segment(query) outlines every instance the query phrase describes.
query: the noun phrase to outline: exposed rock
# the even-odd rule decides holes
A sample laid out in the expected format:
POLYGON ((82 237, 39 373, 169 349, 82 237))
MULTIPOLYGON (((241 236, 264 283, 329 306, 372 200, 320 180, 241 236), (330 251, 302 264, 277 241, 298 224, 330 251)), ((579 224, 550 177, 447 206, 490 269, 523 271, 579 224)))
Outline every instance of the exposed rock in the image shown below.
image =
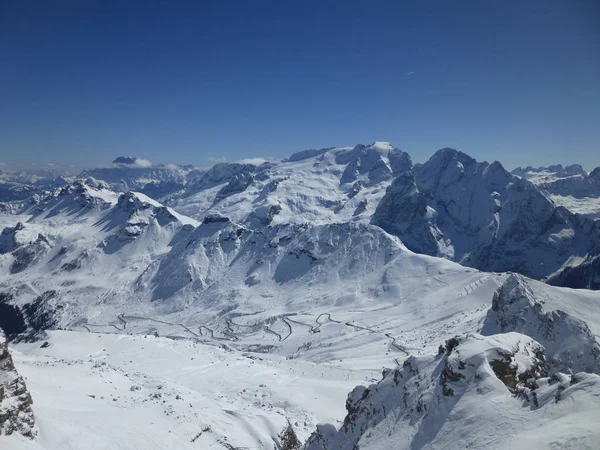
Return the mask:
POLYGON ((543 293, 537 294, 532 288, 531 283, 536 283, 526 279, 520 275, 512 274, 495 293, 491 308, 487 316, 482 329, 482 334, 492 334, 515 331, 530 336, 544 346, 550 367, 552 372, 560 371, 587 372, 600 373, 600 346, 594 334, 584 321, 564 311, 557 309, 543 297, 543 293))
POLYGON ((13 274, 21 272, 42 258, 50 249, 51 245, 47 237, 40 233, 35 241, 25 245, 19 246, 12 254, 14 258, 9 271, 13 274))
POLYGON ((2 435, 10 435, 14 433, 19 433, 26 437, 33 438, 37 435, 32 407, 32 399, 23 379, 16 370, 6 343, 4 334, 0 329, 0 440, 2 435))
MULTIPOLYGON (((556 399, 570 398, 574 402, 590 395, 588 389, 600 393, 600 376, 582 373, 574 377, 558 374, 555 382, 547 377, 547 367, 542 346, 529 337, 516 333, 508 333, 494 336, 469 335, 458 337, 447 343, 446 350, 437 356, 409 357, 402 366, 392 370, 385 369, 382 381, 368 387, 358 386, 348 396, 346 406, 348 413, 341 428, 337 429, 332 425, 319 425, 304 446, 303 450, 328 450, 353 449, 370 450, 436 448, 443 442, 460 442, 460 448, 474 447, 499 448, 511 448, 512 437, 536 428, 537 420, 550 414, 566 414, 560 409, 555 409, 556 399), (508 416, 521 417, 516 420, 500 420, 497 414, 498 407, 508 416), (481 436, 490 437, 483 442, 481 436), (569 384, 575 378, 575 384, 569 384)), ((552 441, 553 437, 537 437, 536 445, 543 447, 552 441)))
POLYGON ((5 334, 10 336, 16 334, 26 332, 27 326, 23 314, 19 308, 13 304, 14 296, 9 293, 0 293, 0 330, 3 330, 5 334))
POLYGON ((237 193, 243 192, 253 183, 254 179, 250 173, 246 172, 241 172, 232 177, 228 184, 226 185, 217 192, 215 199, 215 203, 237 193))
POLYGON ((384 196, 378 205, 372 219, 372 223, 395 235, 400 236, 407 247, 415 252, 433 255, 443 252, 444 243, 442 234, 430 217, 437 213, 427 206, 426 196, 418 190, 413 173, 406 172, 396 178, 388 188, 384 196))

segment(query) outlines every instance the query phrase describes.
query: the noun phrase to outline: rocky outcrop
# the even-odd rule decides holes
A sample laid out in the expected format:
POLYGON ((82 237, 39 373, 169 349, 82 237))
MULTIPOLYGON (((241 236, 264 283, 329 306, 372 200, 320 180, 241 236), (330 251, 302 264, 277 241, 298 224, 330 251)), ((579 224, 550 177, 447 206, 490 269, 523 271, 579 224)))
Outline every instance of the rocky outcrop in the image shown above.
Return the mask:
POLYGON ((232 177, 227 185, 226 185, 218 191, 215 198, 215 202, 222 200, 232 195, 245 191, 254 181, 253 176, 248 172, 241 172, 232 177))
POLYGON ((545 300, 543 292, 535 292, 528 280, 520 275, 512 274, 494 294, 492 305, 481 330, 484 335, 513 331, 526 334, 544 346, 551 371, 595 372, 600 374, 600 346, 594 334, 583 319, 575 317, 560 309, 555 305, 545 300))
MULTIPOLYGON (((600 392, 600 376, 582 373, 572 376, 561 374, 548 378, 548 370, 543 347, 531 338, 518 333, 507 333, 488 337, 474 334, 454 338, 447 341, 437 356, 409 357, 401 367, 385 370, 381 381, 368 387, 359 386, 349 394, 346 404, 347 413, 342 426, 338 429, 332 425, 320 425, 304 446, 304 450, 364 449, 368 450, 432 448, 443 447, 442 443, 460 443, 462 448, 470 447, 501 448, 510 447, 510 438, 531 426, 535 429, 536 419, 551 414, 565 414, 564 410, 554 407, 557 403, 567 398, 576 403, 592 392, 600 392), (505 420, 496 413, 501 408, 503 416, 520 418, 515 420, 505 420)), ((544 447, 542 436, 535 444, 544 447)), ((595 400, 596 408, 600 406, 600 401, 595 400)), ((447 448, 460 448, 451 444, 447 448)))
POLYGON ((32 398, 26 387, 23 377, 18 374, 7 346, 4 334, 0 329, 0 440, 2 435, 10 435, 14 433, 18 433, 30 438, 34 438, 36 434, 34 415, 32 409, 32 398))
POLYGON ((21 246, 12 253, 14 259, 10 267, 10 272, 13 274, 18 273, 23 271, 38 261, 44 256, 45 256, 52 246, 48 238, 44 235, 40 233, 35 241, 21 246))
POLYGON ((205 189, 222 183, 229 182, 237 177, 243 179, 247 179, 247 177, 256 171, 257 166, 252 164, 228 163, 218 163, 206 172, 191 189, 188 190, 190 194, 202 189, 205 189))

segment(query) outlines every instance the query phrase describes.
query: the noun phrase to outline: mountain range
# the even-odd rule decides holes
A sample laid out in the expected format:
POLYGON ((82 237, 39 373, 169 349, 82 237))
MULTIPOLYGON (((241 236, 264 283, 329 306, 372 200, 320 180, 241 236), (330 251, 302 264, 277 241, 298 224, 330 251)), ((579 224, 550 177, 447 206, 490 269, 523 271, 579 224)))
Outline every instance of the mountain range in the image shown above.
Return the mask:
MULTIPOLYGON (((464 444, 501 448, 510 434, 513 447, 561 445, 576 438, 584 449, 600 439, 591 422, 600 415, 600 292, 600 186, 600 167, 588 174, 579 165, 506 170, 500 162, 480 162, 458 150, 442 148, 423 164, 413 164, 408 153, 382 141, 373 144, 302 151, 280 161, 220 163, 207 170, 189 166, 154 165, 140 158, 119 157, 109 165, 37 184, 4 176, 0 193, 0 326, 13 341, 15 367, 26 375, 38 425, 11 426, 14 448, 28 448, 31 436, 48 449, 70 435, 71 410, 55 411, 41 365, 60 381, 89 374, 113 380, 114 386, 75 382, 65 401, 82 395, 101 415, 129 404, 174 433, 153 437, 154 447, 197 448, 299 448, 303 440, 305 449, 463 448, 464 444), (177 363, 177 369, 149 364, 146 347, 177 363), (206 406, 205 424, 195 429, 193 407, 199 401, 206 406), (203 383, 187 373, 181 356, 211 382, 203 383), (227 372, 232 365, 248 372, 250 379, 227 372), (310 399, 288 387, 296 383, 312 395, 310 399), (164 400, 168 413, 154 416, 164 400), (352 390, 346 402, 346 418, 343 414, 345 392, 352 390), (40 415, 36 413, 36 397, 41 398, 40 415), (191 399, 189 409, 177 396, 191 399)), ((91 422, 80 421, 78 431, 91 440, 102 434, 91 422)), ((119 437, 133 449, 137 438, 121 429, 119 437)), ((15 406, 1 404, 13 418, 15 406)))

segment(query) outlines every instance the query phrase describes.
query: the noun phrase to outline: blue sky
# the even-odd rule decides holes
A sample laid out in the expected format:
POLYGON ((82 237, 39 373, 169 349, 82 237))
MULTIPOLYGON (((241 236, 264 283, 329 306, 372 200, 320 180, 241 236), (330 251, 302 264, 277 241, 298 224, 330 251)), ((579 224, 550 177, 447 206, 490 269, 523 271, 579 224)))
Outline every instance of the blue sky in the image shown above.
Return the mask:
POLYGON ((447 146, 458 148, 481 160, 499 160, 509 168, 519 165, 578 162, 590 169, 600 164, 600 3, 594 0, 506 1, 317 2, 151 1, 31 1, 4 0, 0 8, 0 161, 73 163, 80 165, 103 164, 122 154, 144 157, 155 162, 208 164, 216 158, 283 157, 301 149, 386 141, 410 152, 415 161, 425 161, 435 150, 447 146))

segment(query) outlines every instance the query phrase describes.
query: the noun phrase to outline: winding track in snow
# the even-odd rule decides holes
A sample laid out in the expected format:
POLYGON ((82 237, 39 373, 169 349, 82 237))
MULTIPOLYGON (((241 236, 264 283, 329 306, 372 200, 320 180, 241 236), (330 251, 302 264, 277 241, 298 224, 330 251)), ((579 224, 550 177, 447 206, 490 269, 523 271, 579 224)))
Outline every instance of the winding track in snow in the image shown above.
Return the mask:
MULTIPOLYGON (((251 328, 256 327, 256 325, 237 324, 230 319, 225 320, 227 329, 224 333, 225 337, 216 337, 213 330, 205 325, 199 325, 198 330, 199 334, 193 331, 188 327, 181 323, 174 323, 152 318, 137 316, 127 316, 122 313, 116 317, 123 325, 123 329, 114 324, 86 324, 81 326, 89 332, 93 331, 88 327, 112 327, 119 331, 124 331, 127 327, 127 320, 145 320, 172 326, 178 326, 182 328, 187 332, 196 337, 209 337, 215 340, 230 340, 239 341, 239 337, 236 334, 232 326, 251 328), (205 329, 206 333, 201 332, 205 329)), ((264 331, 277 337, 279 341, 283 341, 289 338, 293 333, 293 328, 292 323, 308 327, 311 333, 315 333, 320 332, 320 327, 326 322, 322 320, 323 316, 329 322, 341 324, 356 329, 383 335, 391 340, 391 346, 408 356, 410 355, 405 346, 398 344, 398 337, 391 336, 391 333, 386 333, 369 327, 333 319, 330 313, 321 313, 315 320, 315 325, 307 324, 290 318, 286 316, 276 317, 275 320, 281 319, 286 325, 289 331, 285 337, 272 329, 267 324, 263 328, 264 331)), ((484 276, 463 286, 464 292, 460 292, 457 297, 469 295, 479 286, 483 284, 490 276, 484 276)), ((448 283, 435 276, 434 279, 443 284, 448 285, 448 283)), ((442 321, 450 317, 445 317, 435 321, 442 321)), ((399 358, 394 358, 395 362, 399 365, 399 358)))

